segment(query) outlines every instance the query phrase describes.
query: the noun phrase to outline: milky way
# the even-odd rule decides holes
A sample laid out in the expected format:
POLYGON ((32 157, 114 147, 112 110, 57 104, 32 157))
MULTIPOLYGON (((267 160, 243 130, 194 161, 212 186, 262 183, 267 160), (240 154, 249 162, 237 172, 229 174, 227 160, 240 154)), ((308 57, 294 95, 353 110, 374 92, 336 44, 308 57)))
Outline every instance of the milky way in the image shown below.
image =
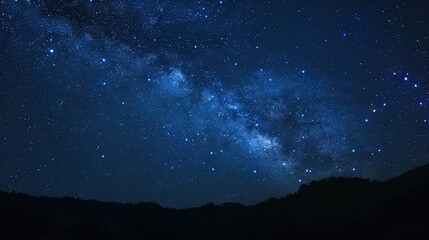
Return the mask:
POLYGON ((1 189, 38 195, 63 196, 122 202, 154 201, 168 207, 189 207, 209 203, 238 202, 249 204, 295 192, 301 184, 331 176, 354 176, 381 180, 395 176, 416 166, 429 162, 429 110, 429 53, 429 6, 423 1, 352 1, 346 5, 341 1, 320 2, 310 1, 145 1, 130 0, 36 1, 0 0, 0 97, 1 101, 0 116, 1 189))

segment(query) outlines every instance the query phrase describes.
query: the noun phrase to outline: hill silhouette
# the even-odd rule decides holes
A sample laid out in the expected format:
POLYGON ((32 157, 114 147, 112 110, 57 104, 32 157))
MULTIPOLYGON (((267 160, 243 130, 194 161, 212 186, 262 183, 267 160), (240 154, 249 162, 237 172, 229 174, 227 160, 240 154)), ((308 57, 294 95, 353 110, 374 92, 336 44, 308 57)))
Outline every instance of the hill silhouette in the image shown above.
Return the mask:
POLYGON ((227 203, 221 206, 208 204, 201 207, 181 210, 165 208, 154 203, 122 204, 80 200, 66 197, 62 198, 34 197, 25 194, 0 192, 0 239, 427 239, 429 226, 429 165, 425 165, 385 182, 379 182, 353 178, 330 178, 319 181, 314 181, 307 185, 302 185, 298 192, 279 199, 270 199, 257 205, 249 206, 233 203, 227 203))

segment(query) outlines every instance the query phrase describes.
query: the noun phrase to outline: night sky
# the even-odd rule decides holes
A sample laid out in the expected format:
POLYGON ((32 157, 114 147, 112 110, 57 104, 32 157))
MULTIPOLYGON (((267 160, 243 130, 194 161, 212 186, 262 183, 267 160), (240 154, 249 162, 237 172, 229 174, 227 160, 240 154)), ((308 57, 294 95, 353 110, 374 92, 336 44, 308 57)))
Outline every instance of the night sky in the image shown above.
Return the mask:
POLYGON ((195 1, 189 0, 160 1, 144 0, 1 0, 0 8, 0 189, 49 196, 63 196, 121 202, 155 202, 165 206, 178 208, 198 206, 207 203, 237 202, 251 204, 295 192, 301 184, 331 176, 353 176, 381 180, 388 179, 429 161, 429 3, 424 0, 349 1, 331 0, 276 1, 248 0, 195 1))

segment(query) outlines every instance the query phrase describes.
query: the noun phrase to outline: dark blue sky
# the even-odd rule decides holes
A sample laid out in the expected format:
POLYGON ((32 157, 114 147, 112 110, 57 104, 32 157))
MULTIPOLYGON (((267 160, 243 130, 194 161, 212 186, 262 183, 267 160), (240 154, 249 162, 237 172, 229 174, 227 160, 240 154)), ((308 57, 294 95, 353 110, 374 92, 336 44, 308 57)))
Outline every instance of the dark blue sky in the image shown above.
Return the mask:
POLYGON ((301 184, 331 176, 354 176, 382 180, 429 162, 429 5, 423 1, 241 1, 225 0, 219 1, 83 0, 70 1, 48 0, 0 0, 0 189, 49 196, 72 196, 81 198, 123 202, 152 201, 170 207, 189 207, 211 202, 220 203, 232 201, 250 204, 296 191, 301 184))

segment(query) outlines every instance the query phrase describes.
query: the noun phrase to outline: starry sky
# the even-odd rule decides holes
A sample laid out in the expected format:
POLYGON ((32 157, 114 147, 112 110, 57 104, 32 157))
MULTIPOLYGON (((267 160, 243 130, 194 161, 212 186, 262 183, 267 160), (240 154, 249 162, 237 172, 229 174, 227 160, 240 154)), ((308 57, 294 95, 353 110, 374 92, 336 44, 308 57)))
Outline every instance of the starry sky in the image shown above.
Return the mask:
POLYGON ((279 197, 296 191, 301 184, 331 176, 353 176, 381 180, 388 179, 429 161, 429 3, 424 0, 287 1, 275 0, 199 0, 73 0, 0 0, 0 189, 49 196, 64 196, 120 202, 136 202, 149 201, 176 208, 193 207, 208 203, 238 202, 251 205, 271 197, 279 197))

